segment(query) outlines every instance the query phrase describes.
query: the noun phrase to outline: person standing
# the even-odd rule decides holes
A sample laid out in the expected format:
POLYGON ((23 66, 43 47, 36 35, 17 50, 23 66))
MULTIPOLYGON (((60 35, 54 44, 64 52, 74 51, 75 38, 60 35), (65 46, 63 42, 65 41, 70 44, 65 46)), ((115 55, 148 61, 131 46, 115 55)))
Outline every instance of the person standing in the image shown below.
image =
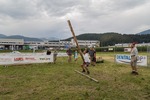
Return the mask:
POLYGON ((70 47, 66 52, 68 56, 68 62, 70 63, 72 59, 72 51, 70 47))
MULTIPOLYGON (((51 51, 48 49, 46 53, 46 55, 49 55, 47 56, 51 55, 51 51)), ((49 61, 49 63, 50 63, 50 62, 49 61)))
POLYGON ((57 57, 57 53, 58 55, 57 50, 55 50, 54 53, 54 64, 56 63, 57 57))
POLYGON ((131 58, 131 64, 132 70, 131 74, 138 75, 137 68, 137 62, 138 58, 137 60, 138 55, 138 51, 135 45, 135 43, 132 43, 131 46, 131 54, 130 52, 131 58))
POLYGON ((76 62, 78 58, 78 54, 77 50, 75 50, 74 55, 74 61, 76 62))
POLYGON ((95 66, 96 62, 96 52, 93 47, 90 47, 89 53, 91 62, 91 65, 95 66))
POLYGON ((47 50, 46 54, 49 55, 51 55, 51 51, 49 50, 47 50))
POLYGON ((88 67, 90 63, 89 55, 88 50, 84 50, 83 55, 84 61, 82 65, 81 66, 83 70, 81 71, 83 72, 87 71, 87 74, 91 74, 90 73, 88 69, 88 67))

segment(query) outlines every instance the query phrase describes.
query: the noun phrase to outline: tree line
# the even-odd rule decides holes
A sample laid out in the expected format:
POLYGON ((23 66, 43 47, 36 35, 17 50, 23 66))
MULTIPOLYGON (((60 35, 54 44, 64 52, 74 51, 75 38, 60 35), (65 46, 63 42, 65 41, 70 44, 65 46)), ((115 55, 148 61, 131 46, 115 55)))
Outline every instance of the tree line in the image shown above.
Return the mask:
MULTIPOLYGON (((140 34, 123 34, 111 32, 107 33, 102 33, 104 34, 98 33, 100 34, 94 33, 87 33, 76 36, 78 40, 98 40, 100 41, 100 45, 103 46, 110 46, 120 43, 130 43, 134 42, 141 43, 149 43, 150 41, 150 34, 138 35, 140 34)), ((66 39, 66 40, 70 41, 72 38, 73 37, 66 39)))

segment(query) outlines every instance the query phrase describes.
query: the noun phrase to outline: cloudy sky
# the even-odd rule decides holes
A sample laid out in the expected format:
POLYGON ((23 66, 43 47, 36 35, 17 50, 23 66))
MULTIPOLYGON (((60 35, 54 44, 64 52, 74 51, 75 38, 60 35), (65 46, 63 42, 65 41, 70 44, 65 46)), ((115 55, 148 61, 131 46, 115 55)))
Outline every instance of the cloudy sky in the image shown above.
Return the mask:
POLYGON ((76 35, 77 35, 85 33, 97 33, 112 32, 116 32, 124 34, 134 34, 145 30, 150 29, 150 0, 0 0, 0 34, 11 35, 21 35, 31 37, 36 37, 40 38, 47 37, 54 37, 62 39, 72 36, 68 25, 67 20, 70 20, 74 29, 76 35))

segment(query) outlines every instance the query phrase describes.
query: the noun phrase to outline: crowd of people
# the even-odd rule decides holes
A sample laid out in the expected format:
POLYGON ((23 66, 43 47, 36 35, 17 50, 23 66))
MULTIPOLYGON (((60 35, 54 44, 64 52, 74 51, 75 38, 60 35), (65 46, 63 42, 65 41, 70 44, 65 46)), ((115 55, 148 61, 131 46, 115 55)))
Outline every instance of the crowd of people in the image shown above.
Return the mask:
MULTIPOLYGON (((88 69, 88 67, 91 63, 92 66, 95 66, 96 62, 96 52, 94 48, 95 47, 90 47, 90 49, 86 48, 84 50, 82 53, 84 60, 83 64, 81 66, 83 70, 81 71, 83 72, 87 72, 87 74, 91 74, 90 73, 88 69)), ((68 62, 70 63, 72 60, 72 55, 74 55, 74 60, 76 64, 78 57, 78 50, 74 50, 74 53, 72 49, 71 51, 71 48, 68 48, 66 52, 68 56, 68 62)))
MULTIPOLYGON (((94 66, 97 64, 95 63, 103 62, 102 58, 101 57, 97 58, 96 57, 96 49, 95 51, 94 47, 90 47, 89 49, 87 48, 84 49, 82 53, 83 57, 83 61, 84 61, 82 65, 81 64, 82 72, 87 72, 87 74, 90 74, 90 70, 89 72, 88 67, 89 65, 94 66)), ((138 55, 138 51, 135 45, 135 43, 132 43, 131 46, 131 51, 130 53, 131 57, 131 61, 130 63, 132 70, 131 74, 136 75, 138 75, 137 66, 138 55)), ((71 63, 72 61, 72 55, 74 55, 74 62, 77 63, 78 57, 78 50, 74 50, 74 51, 70 48, 68 48, 66 52, 68 56, 68 63, 71 63)), ((55 51, 54 49, 54 54, 53 52, 54 58, 54 63, 56 63, 57 55, 58 54, 56 49, 55 51)), ((51 55, 51 51, 49 50, 47 50, 47 55, 51 55)))
MULTIPOLYGON (((96 58, 96 52, 94 48, 95 47, 90 47, 90 49, 86 48, 84 50, 82 54, 83 54, 84 61, 82 65, 81 64, 82 70, 82 72, 87 72, 87 74, 91 74, 90 73, 88 69, 88 67, 89 65, 94 66, 97 64, 95 63, 102 63, 105 61, 101 58, 103 57, 96 58)), ((137 67, 138 55, 138 50, 135 45, 137 43, 132 43, 131 46, 131 51, 130 53, 131 57, 131 61, 130 63, 132 70, 131 74, 136 75, 138 75, 137 67)), ((67 51, 68 57, 68 62, 70 63, 72 59, 72 57, 71 57, 73 53, 73 52, 70 47, 67 51)), ((78 54, 77 50, 75 50, 74 55, 75 62, 76 62, 78 58, 78 54)))

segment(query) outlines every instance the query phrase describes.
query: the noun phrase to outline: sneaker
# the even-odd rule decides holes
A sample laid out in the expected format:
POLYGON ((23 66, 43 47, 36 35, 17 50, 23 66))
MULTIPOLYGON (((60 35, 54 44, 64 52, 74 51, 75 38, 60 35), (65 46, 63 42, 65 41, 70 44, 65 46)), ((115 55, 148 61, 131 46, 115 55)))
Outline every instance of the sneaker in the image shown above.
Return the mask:
POLYGON ((134 72, 134 75, 139 75, 138 72, 134 72))
POLYGON ((138 72, 134 71, 132 71, 131 74, 135 75, 139 75, 138 72))
POLYGON ((85 72, 85 70, 81 71, 84 72, 85 72))
POLYGON ((90 74, 89 70, 88 72, 87 70, 87 74, 90 74))
POLYGON ((134 74, 135 72, 136 71, 132 71, 131 74, 134 74))

